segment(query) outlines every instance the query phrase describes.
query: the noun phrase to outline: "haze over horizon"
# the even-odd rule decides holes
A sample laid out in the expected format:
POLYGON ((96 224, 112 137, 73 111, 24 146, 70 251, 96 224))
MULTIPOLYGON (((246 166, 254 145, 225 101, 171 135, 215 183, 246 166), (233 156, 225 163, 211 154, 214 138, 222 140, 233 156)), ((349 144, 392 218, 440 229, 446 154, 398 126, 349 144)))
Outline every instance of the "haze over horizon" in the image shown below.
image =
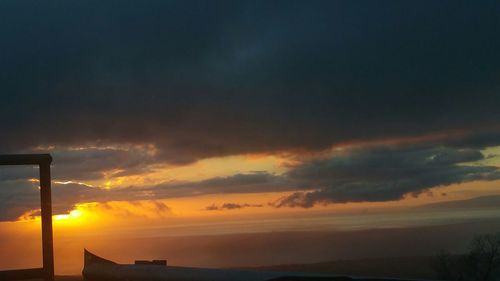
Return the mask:
MULTIPOLYGON (((430 245, 407 251, 407 255, 430 255, 451 234, 442 227, 449 224, 463 232, 459 238, 470 237, 474 232, 499 231, 496 222, 500 217, 500 63, 500 4, 495 1, 469 2, 443 1, 272 1, 51 1, 4 1, 0 3, 0 154, 25 153, 49 153, 53 156, 52 185, 57 273, 77 273, 83 246, 121 261, 167 257, 180 264, 223 267, 295 262, 316 262, 333 259, 405 255, 400 246, 388 245, 402 234, 414 239, 423 232, 430 245), (379 243, 395 250, 386 254, 382 248, 348 249, 330 239, 328 235, 350 243, 379 243), (249 246, 236 252, 230 250, 246 240, 249 246), (275 241, 294 241, 296 253, 286 248, 287 243, 275 241), (308 250, 306 244, 313 239, 315 244, 308 250), (241 258, 242 251, 253 253, 241 258), (336 253, 320 252, 322 248, 336 253)), ((0 167, 0 269, 40 265, 38 169, 29 167, 0 167), (22 249, 30 258, 13 254, 22 249)), ((464 250, 458 238, 446 244, 454 251, 464 250)))

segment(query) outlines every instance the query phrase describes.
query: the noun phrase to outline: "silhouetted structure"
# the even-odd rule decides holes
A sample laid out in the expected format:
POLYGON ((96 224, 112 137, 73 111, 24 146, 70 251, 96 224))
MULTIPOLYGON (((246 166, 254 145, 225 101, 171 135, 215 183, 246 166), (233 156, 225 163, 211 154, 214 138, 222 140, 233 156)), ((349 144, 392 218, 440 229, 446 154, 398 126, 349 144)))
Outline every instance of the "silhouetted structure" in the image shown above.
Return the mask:
POLYGON ((43 268, 24 269, 14 270, 0 271, 0 280, 17 280, 41 278, 47 281, 54 281, 54 268, 53 245, 52 222, 51 189, 51 184, 50 165, 52 161, 52 157, 48 154, 19 154, 17 155, 0 155, 0 165, 39 165, 40 194, 41 200, 42 241, 43 263, 43 268))
POLYGON ((165 260, 151 260, 153 261, 145 260, 136 260, 134 263, 134 264, 139 265, 154 265, 163 266, 167 266, 167 261, 165 260))
POLYGON ((333 274, 306 273, 294 272, 275 272, 234 270, 186 267, 170 266, 159 266, 156 264, 147 263, 131 264, 119 264, 95 255, 84 249, 84 268, 82 273, 85 281, 178 281, 182 280, 197 281, 413 281, 409 279, 380 278, 348 276, 333 274))

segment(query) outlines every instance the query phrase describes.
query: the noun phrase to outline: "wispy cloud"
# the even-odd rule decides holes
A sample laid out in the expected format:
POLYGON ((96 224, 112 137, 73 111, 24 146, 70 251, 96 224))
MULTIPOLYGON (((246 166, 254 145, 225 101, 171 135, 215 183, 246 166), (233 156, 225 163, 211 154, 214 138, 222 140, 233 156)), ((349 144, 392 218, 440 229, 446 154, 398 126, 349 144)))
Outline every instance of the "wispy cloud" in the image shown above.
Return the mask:
POLYGON ((213 204, 206 207, 205 210, 210 211, 227 210, 231 210, 247 208, 252 207, 252 208, 256 208, 263 207, 263 205, 261 204, 254 204, 242 203, 244 204, 236 203, 224 203, 221 205, 213 204))

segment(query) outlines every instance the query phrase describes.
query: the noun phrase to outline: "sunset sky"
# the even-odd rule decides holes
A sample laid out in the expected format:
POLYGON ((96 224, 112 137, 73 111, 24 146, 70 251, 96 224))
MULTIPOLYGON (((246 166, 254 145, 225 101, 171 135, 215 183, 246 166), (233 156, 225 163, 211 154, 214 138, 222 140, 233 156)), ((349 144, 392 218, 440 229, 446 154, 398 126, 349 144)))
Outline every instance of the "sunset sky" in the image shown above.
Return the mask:
MULTIPOLYGON (((52 177, 56 270, 59 274, 79 272, 83 246, 127 263, 136 258, 172 258, 180 263, 207 266, 231 265, 231 256, 179 257, 137 239, 167 239, 164 246, 174 237, 186 237, 300 232, 343 231, 432 226, 500 218, 500 172, 500 4, 495 1, 318 1, 4 1, 0 2, 0 154, 21 153, 49 153, 53 156, 52 177), (460 206, 475 208, 459 212, 460 206)), ((41 262, 38 167, 0 167, 0 269, 36 266, 41 262), (30 258, 18 256, 20 247, 30 258)), ((238 265, 260 263, 253 260, 238 260, 238 265)), ((288 262, 283 256, 267 263, 288 262)), ((319 261, 325 256, 311 256, 311 260, 319 261)))

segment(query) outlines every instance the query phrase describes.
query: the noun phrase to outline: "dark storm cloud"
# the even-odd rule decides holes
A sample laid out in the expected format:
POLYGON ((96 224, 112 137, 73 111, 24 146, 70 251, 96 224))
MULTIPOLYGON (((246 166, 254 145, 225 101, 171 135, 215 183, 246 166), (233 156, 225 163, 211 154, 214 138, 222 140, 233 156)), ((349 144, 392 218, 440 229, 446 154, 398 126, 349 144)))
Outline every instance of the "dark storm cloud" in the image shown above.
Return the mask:
POLYGON ((101 179, 104 177, 104 173, 108 172, 114 176, 122 176, 140 174, 149 171, 149 165, 156 163, 155 157, 149 154, 147 148, 113 148, 84 148, 78 149, 54 150, 50 151, 53 158, 53 174, 55 179, 62 180, 90 180, 101 179))
POLYGON ((278 207, 311 207, 319 203, 370 202, 400 200, 406 195, 411 194, 416 196, 434 187, 480 180, 495 180, 500 179, 500 170, 495 166, 490 166, 471 163, 476 161, 483 160, 484 156, 480 151, 472 149, 457 149, 442 147, 412 147, 400 148, 379 147, 371 149, 365 149, 350 151, 326 159, 314 160, 297 166, 288 173, 288 177, 300 186, 316 190, 307 192, 297 192, 274 203, 278 207))
MULTIPOLYGON (((484 130, 498 131, 500 97, 498 73, 500 69, 499 4, 495 1, 457 3, 453 1, 425 2, 277 1, 247 2, 149 1, 145 3, 134 1, 56 1, 42 4, 36 1, 5 1, 0 4, 0 75, 1 95, 0 111, 1 149, 6 152, 29 151, 31 147, 42 145, 68 146, 120 144, 155 144, 158 149, 158 161, 186 163, 205 157, 243 153, 291 150, 319 150, 340 142, 435 134, 445 131, 463 131, 471 135, 484 130)), ((480 143, 497 145, 499 141, 486 139, 480 143)))
MULTIPOLYGON (((417 194, 432 187, 475 180, 498 179, 497 167, 466 164, 484 158, 479 149, 500 145, 500 78, 500 35, 500 4, 496 1, 467 2, 445 1, 355 1, 210 1, 115 1, 53 1, 45 4, 35 1, 2 1, 0 7, 0 150, 4 153, 27 152, 54 145, 54 177, 60 180, 89 180, 102 178, 104 172, 113 171, 115 176, 144 173, 160 162, 184 164, 208 157, 259 152, 298 152, 318 151, 336 144, 409 138, 416 139, 412 145, 389 148, 368 147, 332 155, 328 158, 302 162, 283 175, 264 173, 239 174, 196 182, 162 184, 150 187, 133 187, 109 191, 76 184, 54 184, 55 202, 65 202, 59 208, 63 210, 78 202, 180 197, 208 194, 282 191, 298 191, 294 195, 277 202, 276 206, 311 206, 318 203, 397 200, 406 194, 417 194), (155 146, 151 154, 148 145, 155 146)), ((23 187, 0 189, 2 218, 14 218, 37 205, 37 190, 27 179, 37 172, 31 168, 0 174, 1 187, 22 183, 23 187), (26 202, 13 198, 18 195, 26 202)))
POLYGON ((448 145, 456 147, 484 148, 487 147, 496 146, 500 144, 500 132, 493 132, 485 132, 469 135, 464 136, 459 138, 452 139, 447 141, 448 145))
MULTIPOLYGON (((111 178, 125 176, 136 175, 152 171, 152 167, 157 161, 156 157, 147 152, 147 148, 82 148, 80 149, 58 149, 50 151, 54 161, 52 165, 52 176, 57 181, 79 181, 102 180, 106 177, 111 178)), ((0 168, 0 181, 9 180, 25 180, 39 177, 38 166, 21 166, 13 167, 5 166, 0 168)))
MULTIPOLYGON (((143 189, 154 194, 153 197, 165 198, 214 194, 225 194, 271 192, 297 191, 290 196, 273 203, 277 207, 311 207, 319 203, 374 202, 400 200, 406 195, 416 196, 433 188, 449 185, 480 180, 500 180, 499 167, 481 164, 485 157, 479 150, 470 148, 437 147, 429 144, 424 145, 379 146, 356 148, 334 153, 329 157, 305 161, 292 167, 284 175, 275 175, 264 172, 249 174, 238 174, 227 177, 219 177, 198 182, 178 183, 167 183, 143 189)), ((136 191, 133 187, 130 191, 136 191)))
POLYGON ((2 181, 0 191, 0 221, 11 220, 15 220, 24 213, 31 210, 35 210, 40 208, 39 195, 39 191, 37 188, 37 184, 33 184, 27 181, 2 181))
POLYGON ((35 179, 39 177, 39 171, 37 166, 1 166, 0 169, 0 182, 7 181, 26 180, 35 178, 35 179))

